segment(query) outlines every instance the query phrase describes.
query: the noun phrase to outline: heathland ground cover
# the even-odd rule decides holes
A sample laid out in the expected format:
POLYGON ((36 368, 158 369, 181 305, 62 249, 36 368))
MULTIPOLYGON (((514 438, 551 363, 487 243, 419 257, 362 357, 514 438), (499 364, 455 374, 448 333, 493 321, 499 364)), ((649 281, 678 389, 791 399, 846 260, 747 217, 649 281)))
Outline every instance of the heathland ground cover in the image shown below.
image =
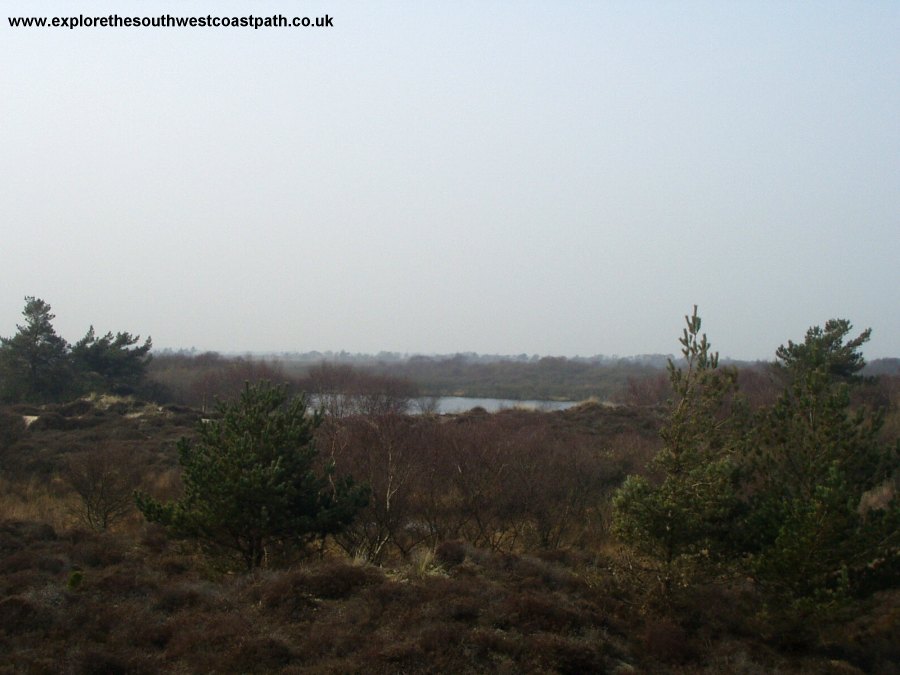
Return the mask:
POLYGON ((738 370, 721 366, 695 315, 687 317, 681 356, 661 379, 659 370, 620 384, 616 408, 589 402, 563 411, 474 411, 460 415, 404 414, 417 386, 384 373, 326 363, 295 378, 275 364, 213 356, 173 356, 148 363, 131 336, 95 345, 102 374, 77 365, 63 340, 3 340, 2 376, 27 379, 0 411, 0 652, 5 654, 0 672, 767 672, 894 673, 900 663, 897 486, 900 389, 896 375, 861 376, 867 331, 855 335, 848 322, 832 321, 776 351, 776 365, 738 370), (42 381, 9 354, 26 343, 48 349, 53 367, 66 367, 74 383, 92 381, 94 392, 38 397, 42 381), (337 521, 322 516, 350 486, 363 486, 337 521), (323 397, 324 415, 315 416, 290 397, 302 391, 323 397), (141 368, 122 380, 111 365, 117 356, 141 368), (215 499, 220 489, 244 509, 233 513, 215 499), (250 549, 229 549, 227 537, 238 530, 250 549), (140 492, 146 519, 130 497, 140 492), (184 394, 205 398, 185 406, 184 394))

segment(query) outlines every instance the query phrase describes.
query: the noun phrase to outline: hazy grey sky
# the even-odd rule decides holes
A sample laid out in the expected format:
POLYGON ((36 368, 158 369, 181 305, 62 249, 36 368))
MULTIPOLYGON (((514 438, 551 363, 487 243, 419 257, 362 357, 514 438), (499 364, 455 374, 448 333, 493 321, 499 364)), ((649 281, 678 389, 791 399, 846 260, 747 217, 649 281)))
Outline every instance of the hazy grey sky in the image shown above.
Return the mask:
POLYGON ((26 294, 41 297, 53 305, 58 332, 74 341, 93 323, 98 331, 125 330, 152 336, 157 346, 222 350, 315 350, 572 354, 676 353, 684 315, 697 303, 715 349, 738 358, 772 358, 776 346, 835 316, 874 330, 868 357, 900 355, 900 1, 877 2, 375 2, 78 0, 0 0, 0 336, 14 334, 26 294), (5 17, 112 14, 333 16, 331 29, 11 29, 5 17))

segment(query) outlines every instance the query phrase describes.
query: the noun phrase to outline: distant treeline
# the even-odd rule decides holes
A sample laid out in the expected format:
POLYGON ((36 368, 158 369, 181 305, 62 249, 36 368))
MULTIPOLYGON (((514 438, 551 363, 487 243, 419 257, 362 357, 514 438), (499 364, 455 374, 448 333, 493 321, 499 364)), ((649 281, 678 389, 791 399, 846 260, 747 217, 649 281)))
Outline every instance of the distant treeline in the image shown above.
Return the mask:
MULTIPOLYGON (((457 352, 450 354, 427 354, 383 351, 373 354, 326 350, 328 351, 288 352, 261 352, 236 354, 228 354, 228 356, 243 356, 281 362, 294 362, 298 364, 315 364, 323 362, 363 367, 371 367, 406 363, 411 360, 422 359, 438 361, 454 359, 461 359, 470 363, 492 363, 496 362, 535 363, 548 355, 529 354, 523 353, 515 355, 505 354, 483 354, 475 352, 457 352)), ((609 365, 624 362, 665 368, 668 360, 674 357, 670 354, 645 354, 628 356, 598 355, 565 357, 569 360, 577 362, 609 365)), ((177 353, 182 355, 195 356, 200 353, 194 348, 188 350, 163 350, 163 354, 177 353)))
POLYGON ((622 360, 605 363, 546 356, 534 361, 495 360, 491 361, 471 360, 463 355, 448 357, 413 357, 406 360, 352 365, 327 361, 311 362, 256 359, 246 356, 228 357, 215 353, 190 354, 169 352, 156 356, 148 371, 149 377, 167 393, 173 402, 204 407, 211 405, 215 399, 234 395, 246 381, 265 379, 288 384, 294 389, 315 395, 351 394, 371 396, 377 394, 391 398, 402 397, 410 400, 429 397, 456 396, 483 398, 558 400, 607 400, 629 387, 630 383, 655 377, 664 372, 659 367, 622 360))
POLYGON ((412 408, 413 401, 420 396, 418 387, 413 383, 400 377, 385 375, 342 364, 321 363, 290 371, 277 361, 258 360, 247 357, 226 357, 214 352, 196 354, 167 352, 154 358, 148 370, 148 377, 164 402, 190 406, 204 410, 212 409, 217 402, 235 398, 239 395, 245 384, 265 380, 287 386, 292 393, 304 393, 311 396, 315 405, 324 407, 329 414, 338 417, 354 414, 375 414, 402 413, 412 408))
MULTIPOLYGON (((360 355, 337 354, 336 360, 306 360, 321 353, 275 357, 227 356, 212 352, 202 353, 165 351, 156 355, 147 372, 153 386, 170 402, 207 408, 217 400, 236 396, 245 382, 264 379, 287 384, 295 391, 313 394, 332 407, 336 406, 363 411, 427 407, 429 397, 454 396, 524 400, 598 400, 637 405, 657 405, 665 403, 671 393, 664 364, 645 356, 633 359, 481 357, 465 354, 449 356, 416 356, 386 360, 360 355), (339 405, 334 394, 346 395, 339 405)), ((729 362, 740 370, 742 389, 755 404, 769 403, 779 389, 770 376, 770 362, 729 362)), ((867 365, 865 375, 900 373, 900 359, 880 359, 867 365)))
POLYGON ((473 361, 461 355, 447 358, 413 357, 404 363, 382 367, 380 371, 413 380, 426 394, 445 396, 459 396, 551 400, 585 400, 591 398, 605 400, 625 385, 629 378, 644 377, 660 371, 655 363, 626 360, 607 361, 544 357, 536 360, 520 361, 473 361))
POLYGON ((206 370, 213 365, 230 370, 245 370, 252 375, 258 368, 270 368, 272 376, 281 381, 298 382, 323 365, 344 371, 343 381, 349 381, 348 372, 401 380, 413 384, 418 396, 461 396, 483 398, 565 400, 607 399, 626 384, 629 378, 643 378, 663 371, 669 357, 655 354, 621 358, 600 356, 570 358, 521 354, 514 356, 461 353, 450 355, 409 355, 387 352, 372 355, 343 352, 315 352, 233 356, 209 352, 167 350, 156 354, 157 363, 153 369, 154 375, 175 365, 206 370))
MULTIPOLYGON (((430 410, 432 397, 453 396, 526 400, 598 400, 641 405, 663 404, 671 394, 665 369, 670 357, 654 354, 620 358, 616 356, 558 357, 521 354, 513 356, 462 353, 446 356, 409 355, 387 352, 371 355, 330 352, 284 353, 265 356, 231 356, 210 352, 164 350, 150 354, 151 343, 125 331, 98 336, 92 326, 80 341, 71 344, 55 333, 50 305, 38 298, 25 297, 24 322, 13 337, 0 338, 0 401, 44 403, 70 400, 91 392, 129 394, 154 401, 210 408, 216 401, 236 397, 245 383, 267 380, 288 385, 292 391, 306 393, 333 412, 377 414, 387 411, 430 410)), ((769 403, 776 390, 770 380, 771 363, 729 361, 741 371, 742 390, 758 403, 769 403)), ((866 376, 900 375, 900 358, 873 360, 862 373, 866 376)))

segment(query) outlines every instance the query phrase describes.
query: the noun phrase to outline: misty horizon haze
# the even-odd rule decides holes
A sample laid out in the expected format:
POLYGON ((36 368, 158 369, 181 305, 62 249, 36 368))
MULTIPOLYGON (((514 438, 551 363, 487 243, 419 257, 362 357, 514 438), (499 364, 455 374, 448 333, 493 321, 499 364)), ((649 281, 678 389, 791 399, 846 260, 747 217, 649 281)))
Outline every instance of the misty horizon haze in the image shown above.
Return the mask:
MULTIPOLYGON (((900 3, 515 3, 303 3, 224 1, 208 5, 151 0, 116 6, 136 15, 286 13, 333 17, 333 27, 317 29, 10 28, 6 16, 70 15, 71 3, 8 1, 0 28, 0 200, 7 236, 0 253, 0 336, 13 335, 26 294, 52 304, 58 333, 74 342, 93 324, 98 333, 123 330, 153 338, 155 347, 239 353, 327 350, 369 353, 596 355, 676 354, 684 317, 696 303, 713 346, 724 358, 772 360, 777 347, 836 317, 874 331, 864 353, 869 360, 900 355, 897 252, 900 248, 900 3)), ((107 3, 83 0, 79 14, 108 14, 107 3)))

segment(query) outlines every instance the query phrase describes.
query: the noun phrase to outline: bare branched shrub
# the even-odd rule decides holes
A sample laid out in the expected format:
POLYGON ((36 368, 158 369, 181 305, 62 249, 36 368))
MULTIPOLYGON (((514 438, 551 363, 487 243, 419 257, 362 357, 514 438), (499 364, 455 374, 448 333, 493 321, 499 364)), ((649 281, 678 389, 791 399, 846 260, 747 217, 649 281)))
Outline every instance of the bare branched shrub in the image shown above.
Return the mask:
POLYGON ((661 406, 672 396, 672 390, 666 372, 658 372, 649 375, 639 376, 629 376, 625 384, 610 396, 610 401, 619 405, 642 406, 661 406))
POLYGON ((473 414, 448 419, 393 415, 329 418, 320 431, 319 445, 327 450, 340 472, 356 476, 370 487, 372 499, 359 518, 335 540, 349 553, 380 564, 391 551, 405 558, 420 544, 433 548, 446 541, 460 540, 477 547, 498 551, 560 548, 595 539, 602 526, 599 513, 611 490, 622 481, 624 459, 606 448, 595 436, 554 427, 554 416, 526 411, 509 411, 501 415, 473 414))
POLYGON ((738 369, 738 389, 752 410, 757 410, 775 403, 782 388, 772 368, 761 365, 756 367, 746 367, 738 369))
POLYGON ((159 390, 158 394, 162 399, 182 405, 187 405, 205 410, 212 409, 217 401, 238 397, 246 382, 254 383, 263 380, 281 382, 287 380, 280 363, 241 357, 225 357, 213 351, 196 355, 166 354, 155 357, 149 366, 148 374, 152 384, 159 390))
POLYGON ((366 372, 347 365, 337 365, 323 362, 309 370, 305 378, 298 382, 300 388, 311 395, 314 402, 330 416, 336 418, 358 415, 378 416, 408 413, 413 400, 417 395, 417 388, 412 382, 406 379, 366 372))
POLYGON ((81 499, 76 515, 88 526, 97 531, 105 530, 133 509, 133 493, 139 484, 139 475, 137 469, 123 450, 111 444, 107 444, 74 457, 70 460, 64 474, 65 479, 81 499))
POLYGON ((410 416, 393 415, 361 416, 337 420, 331 418, 323 427, 321 447, 329 448, 333 460, 340 471, 346 471, 368 485, 372 498, 353 523, 335 537, 338 544, 351 555, 358 556, 373 562, 382 562, 389 549, 393 548, 404 557, 425 537, 424 533, 411 525, 415 519, 413 497, 424 468, 417 452, 422 445, 421 421, 410 416))
POLYGON ((439 411, 439 397, 431 395, 421 395, 413 401, 413 411, 425 416, 436 415, 439 411))

